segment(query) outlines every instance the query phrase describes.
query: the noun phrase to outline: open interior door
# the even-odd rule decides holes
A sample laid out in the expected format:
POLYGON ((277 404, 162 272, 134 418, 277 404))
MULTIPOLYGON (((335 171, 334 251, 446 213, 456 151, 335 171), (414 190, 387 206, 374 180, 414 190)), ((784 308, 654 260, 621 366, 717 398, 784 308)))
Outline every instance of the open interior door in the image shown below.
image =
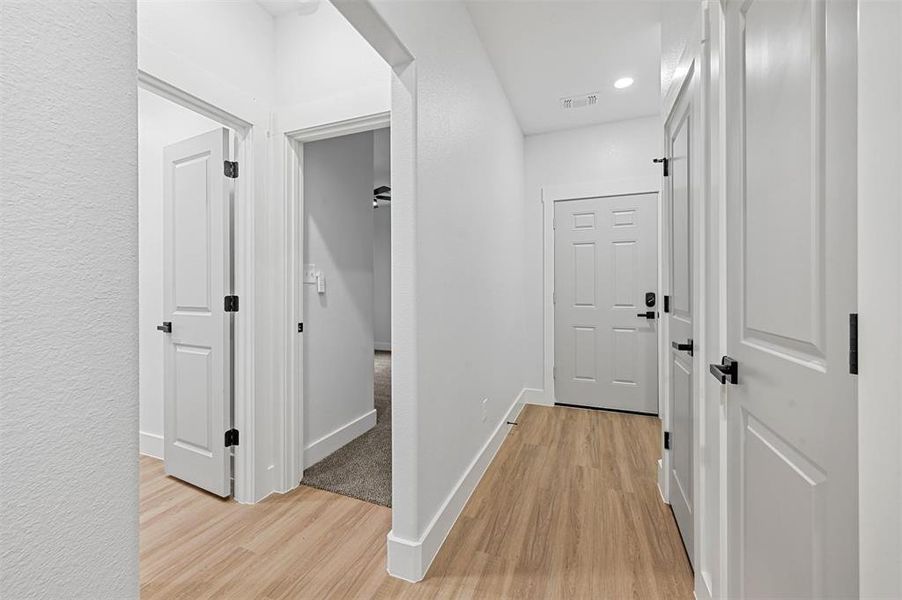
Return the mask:
POLYGON ((856 311, 856 175, 857 3, 842 1, 748 1, 727 3, 728 151, 727 238, 727 356, 710 366, 711 374, 727 385, 729 598, 833 598, 858 596, 857 423, 856 382, 849 363, 850 314, 856 311))
POLYGON ((701 187, 697 173, 702 160, 700 139, 697 135, 700 113, 698 103, 698 71, 694 60, 665 125, 668 175, 665 179, 666 251, 665 267, 669 293, 666 348, 669 389, 666 394, 669 404, 665 448, 669 451, 668 472, 669 501, 690 561, 694 566, 695 509, 694 444, 695 434, 697 386, 695 317, 697 306, 695 265, 699 259, 695 240, 695 225, 701 187))
POLYGON ((231 420, 231 313, 225 310, 225 298, 231 291, 230 196, 232 188, 225 174, 224 163, 228 156, 229 130, 222 128, 174 144, 164 149, 164 313, 167 319, 161 327, 167 330, 164 357, 164 451, 166 473, 223 497, 231 495, 230 449, 226 446, 231 420))

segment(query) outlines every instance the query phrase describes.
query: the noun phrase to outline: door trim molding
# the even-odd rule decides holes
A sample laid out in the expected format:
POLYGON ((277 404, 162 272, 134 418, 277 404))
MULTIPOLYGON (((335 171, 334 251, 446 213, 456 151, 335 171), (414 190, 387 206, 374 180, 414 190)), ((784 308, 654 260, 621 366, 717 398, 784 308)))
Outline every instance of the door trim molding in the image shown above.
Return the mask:
POLYGON ((304 184, 304 172, 303 151, 305 143, 390 127, 391 111, 380 111, 373 113, 305 128, 281 132, 277 137, 277 160, 281 160, 281 190, 274 192, 282 197, 284 216, 284 245, 281 252, 285 258, 282 279, 286 285, 282 308, 290 326, 280 328, 276 342, 286 368, 280 378, 281 393, 274 398, 274 412, 282 426, 276 433, 274 460, 275 473, 274 490, 280 493, 288 492, 300 484, 305 466, 304 415, 303 385, 304 381, 303 348, 303 334, 298 334, 295 325, 304 321, 302 284, 303 280, 304 184))
POLYGON ((137 86, 231 128, 236 134, 237 142, 232 158, 241 164, 241 177, 237 178, 235 185, 233 248, 234 293, 242 297, 242 309, 235 323, 233 336, 234 360, 232 367, 234 379, 233 400, 233 426, 243 432, 243 444, 233 448, 233 498, 240 503, 253 503, 260 499, 256 497, 254 444, 255 434, 255 395, 254 344, 255 284, 254 268, 255 254, 254 220, 255 212, 255 160, 259 157, 254 150, 265 143, 265 124, 247 121, 139 67, 137 73, 137 86))
MULTIPOLYGON (((531 403, 549 406, 556 404, 553 374, 554 361, 554 306, 553 302, 554 282, 554 234, 553 223, 555 202, 562 201, 653 193, 658 194, 658 289, 661 290, 661 203, 660 199, 661 185, 660 178, 652 177, 562 184, 541 186, 541 197, 543 217, 543 371, 544 393, 531 403)), ((659 412, 660 408, 660 375, 659 377, 659 412)))

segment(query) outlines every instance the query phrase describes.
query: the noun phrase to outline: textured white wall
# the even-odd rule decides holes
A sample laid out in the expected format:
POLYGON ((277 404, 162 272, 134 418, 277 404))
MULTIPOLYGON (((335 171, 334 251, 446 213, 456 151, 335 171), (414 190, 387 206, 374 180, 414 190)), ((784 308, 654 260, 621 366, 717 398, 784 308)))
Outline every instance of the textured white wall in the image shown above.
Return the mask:
POLYGON ((138 597, 138 535, 137 220, 135 4, 86 0, 78 3, 46 1, 0 3, 0 244, 0 567, 0 597, 13 599, 42 598, 126 599, 138 597))
POLYGON ((139 424, 141 452, 162 459, 163 411, 163 359, 165 336, 155 328, 164 320, 163 299, 163 147, 222 126, 205 117, 140 88, 138 92, 139 275, 139 424))
POLYGON ((658 177, 661 169, 650 161, 662 151, 663 140, 660 117, 654 116, 525 137, 526 243, 523 251, 528 272, 526 293, 524 297, 528 315, 523 325, 528 335, 529 377, 526 382, 527 387, 540 389, 544 387, 542 379, 543 357, 543 235, 542 186, 658 177))
POLYGON ((407 139, 407 106, 394 100, 413 92, 416 144, 392 149, 393 192, 406 195, 412 182, 417 186, 411 203, 393 206, 392 241, 396 262, 394 305, 395 318, 402 309, 397 297, 412 292, 415 298, 415 326, 401 337, 397 317, 394 323, 393 372, 413 376, 403 383, 393 382, 394 463, 393 536, 414 544, 426 533, 457 483, 516 400, 526 380, 525 293, 526 266, 524 259, 523 135, 464 6, 458 2, 378 2, 374 3, 383 19, 415 57, 414 67, 402 71, 393 91, 393 139, 407 139), (415 170, 411 178, 406 170, 412 158, 415 170), (482 414, 482 399, 488 399, 484 420, 482 414), (408 218, 416 225, 412 238, 408 218), (414 290, 403 289, 412 280, 414 290), (407 254, 411 241, 415 250, 407 254))
POLYGON ((304 284, 304 410, 305 442, 308 446, 373 410, 373 219, 372 196, 373 168, 373 133, 366 132, 304 144, 305 262, 314 264, 325 277, 325 294, 318 293, 315 285, 304 284))

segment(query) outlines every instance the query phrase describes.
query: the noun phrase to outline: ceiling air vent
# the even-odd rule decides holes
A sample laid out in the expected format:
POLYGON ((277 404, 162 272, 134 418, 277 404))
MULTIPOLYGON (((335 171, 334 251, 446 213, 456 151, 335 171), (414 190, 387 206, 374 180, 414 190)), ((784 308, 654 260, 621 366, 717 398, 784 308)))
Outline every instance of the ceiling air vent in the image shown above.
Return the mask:
POLYGON ((561 107, 565 109, 584 108, 582 107, 597 105, 599 95, 597 92, 577 96, 565 97, 560 99, 561 107))

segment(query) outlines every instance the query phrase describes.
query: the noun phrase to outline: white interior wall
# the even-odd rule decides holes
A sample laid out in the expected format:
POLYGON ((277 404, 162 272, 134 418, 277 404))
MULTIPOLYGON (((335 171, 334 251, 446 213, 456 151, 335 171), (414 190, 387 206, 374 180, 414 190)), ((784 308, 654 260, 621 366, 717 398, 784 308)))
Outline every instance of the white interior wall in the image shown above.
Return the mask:
POLYGON ((276 86, 277 119, 281 128, 286 131, 296 130, 390 110, 390 67, 335 8, 328 0, 322 0, 314 14, 304 15, 292 12, 277 18, 275 24, 275 40, 277 57, 276 86))
POLYGON ((392 95, 392 137, 403 142, 392 148, 393 181, 392 234, 393 264, 393 374, 393 529, 389 539, 389 572, 410 579, 420 579, 507 430, 504 419, 514 411, 527 377, 526 338, 522 325, 528 319, 524 306, 526 270, 524 265, 523 138, 511 108, 462 3, 341 2, 338 7, 362 29, 371 32, 389 57, 403 55, 394 40, 399 40, 416 60, 412 66, 396 63, 392 95))
POLYGON ((0 541, 0 596, 12 599, 51 598, 138 598, 138 518, 137 191, 135 4, 100 1, 68 2, 0 2, 0 267, 0 541))
POLYGON ((378 350, 391 351, 391 207, 381 205, 373 209, 374 235, 373 260, 374 264, 374 348, 378 350))
MULTIPOLYGON (((222 85, 230 93, 267 106, 273 102, 276 88, 275 29, 271 15, 253 0, 239 0, 228 2, 212 0, 138 0, 138 35, 143 46, 141 50, 151 47, 169 55, 174 61, 185 61, 222 85)), ((139 55, 139 61, 150 57, 139 55)))
POLYGON ((373 132, 365 132, 304 144, 305 263, 315 265, 316 271, 325 277, 325 292, 319 293, 315 284, 304 284, 304 383, 305 465, 310 466, 375 425, 376 419, 373 390, 373 214, 372 202, 373 162, 373 132))
POLYGON ((174 143, 216 129, 219 124, 188 109, 164 99, 147 90, 138 89, 138 163, 139 315, 138 338, 139 360, 139 412, 140 452, 159 458, 163 458, 163 356, 165 335, 155 329, 164 320, 163 303, 163 148, 174 143))
POLYGON ((660 175, 660 166, 652 163, 652 159, 661 155, 663 140, 660 116, 652 116, 598 125, 525 137, 526 244, 523 250, 528 271, 526 301, 529 315, 524 324, 528 332, 529 376, 526 387, 544 389, 541 402, 551 403, 553 399, 550 383, 543 382, 544 363, 553 357, 544 357, 543 344, 548 333, 542 330, 546 312, 554 309, 545 305, 544 298, 545 275, 543 265, 544 244, 553 243, 553 239, 543 241, 545 234, 543 218, 542 187, 587 183, 654 179, 660 175))
MULTIPOLYGON (((374 264, 374 344, 376 350, 391 350, 391 203, 382 203, 373 210, 374 234, 373 260, 374 264)), ((373 131, 374 149, 374 189, 383 186, 391 186, 390 159, 390 129, 385 128, 373 131)))

